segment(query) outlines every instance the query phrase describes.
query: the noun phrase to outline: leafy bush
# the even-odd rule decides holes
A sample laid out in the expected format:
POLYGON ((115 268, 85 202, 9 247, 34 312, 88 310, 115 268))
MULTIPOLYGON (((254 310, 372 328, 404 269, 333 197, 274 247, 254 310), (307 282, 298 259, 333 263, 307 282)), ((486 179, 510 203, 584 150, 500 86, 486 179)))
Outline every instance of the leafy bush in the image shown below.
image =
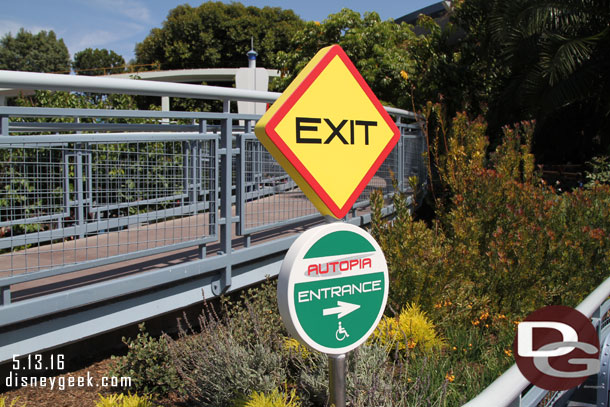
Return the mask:
POLYGON ((400 194, 395 195, 397 214, 392 222, 383 222, 379 215, 379 196, 373 199, 374 211, 372 232, 382 247, 390 265, 390 276, 393 289, 390 298, 392 306, 413 302, 420 304, 425 311, 433 311, 434 304, 450 301, 472 299, 470 313, 464 307, 463 322, 474 321, 482 311, 518 318, 544 305, 556 304, 575 305, 601 282, 610 266, 609 237, 607 232, 610 228, 610 186, 598 185, 589 189, 558 194, 535 175, 533 157, 530 152, 533 128, 531 123, 521 123, 512 128, 505 128, 502 142, 489 157, 486 152, 485 123, 480 120, 471 121, 461 113, 447 126, 440 118, 439 132, 431 149, 441 183, 435 189, 437 212, 431 229, 422 222, 413 221, 404 208, 406 199, 400 194))
MULTIPOLYGON (((374 339, 365 343, 347 355, 346 400, 348 405, 356 407, 385 406, 401 406, 420 407, 434 405, 454 405, 447 402, 447 389, 449 384, 445 378, 445 373, 451 370, 451 361, 444 355, 440 353, 410 357, 403 352, 396 352, 389 354, 387 347, 374 339)), ((294 354, 292 382, 303 406, 326 406, 328 401, 328 357, 320 352, 311 351, 305 356, 298 352, 294 354)), ((462 394, 461 402, 466 401, 462 394)))
POLYGON ((393 200, 395 215, 391 222, 384 220, 381 211, 383 204, 383 197, 380 191, 376 191, 371 195, 372 211, 371 233, 382 249, 388 265, 390 284, 388 303, 392 309, 401 309, 402 305, 411 302, 419 304, 425 309, 429 309, 433 304, 438 293, 442 291, 443 279, 439 280, 438 277, 443 275, 450 253, 444 241, 445 237, 438 229, 431 229, 423 222, 413 222, 411 216, 405 195, 398 193, 394 195, 393 200))
POLYGON ((100 399, 96 402, 95 407, 153 407, 153 403, 148 396, 140 396, 136 394, 131 395, 131 394, 126 395, 122 394, 112 394, 106 397, 99 395, 100 399))
POLYGON ((586 178, 588 181, 585 187, 591 188, 597 183, 610 184, 610 156, 602 156, 598 157, 595 157, 588 163, 592 170, 586 172, 586 178))
MULTIPOLYGON (((230 406, 277 401, 276 395, 280 395, 300 406, 326 406, 328 401, 328 357, 322 353, 308 349, 293 339, 287 338, 276 307, 276 282, 266 282, 262 286, 244 292, 238 300, 224 300, 218 310, 208 303, 200 320, 201 329, 196 330, 187 325, 183 330, 182 338, 175 340, 165 338, 172 363, 184 384, 184 393, 190 403, 201 405, 230 406)), ((513 322, 488 315, 480 320, 486 323, 495 321, 492 327, 475 326, 467 318, 465 326, 451 325, 450 313, 463 314, 470 304, 447 304, 433 310, 448 344, 442 350, 437 346, 424 347, 423 342, 438 343, 440 334, 433 339, 420 340, 415 352, 388 351, 387 343, 377 340, 369 341, 347 356, 347 401, 354 406, 402 406, 457 405, 466 401, 505 368, 511 360, 504 352, 503 336, 494 342, 488 337, 498 332, 500 321, 509 326, 513 322)), ((429 336, 434 330, 431 320, 417 307, 411 306, 403 318, 403 325, 416 320, 422 323, 429 336)), ((149 342, 145 334, 141 334, 140 342, 149 342)), ((141 373, 144 377, 148 371, 141 368, 141 373)))
POLYGON ((383 406, 393 407, 458 405, 463 403, 448 399, 450 382, 445 376, 450 369, 449 359, 439 354, 426 357, 422 355, 412 358, 401 352, 397 352, 392 358, 388 356, 387 349, 377 341, 369 341, 352 352, 348 356, 347 397, 348 405, 356 407, 383 406))
MULTIPOLYGON (((437 215, 428 224, 411 218, 404 194, 394 194, 395 216, 390 220, 382 219, 380 210, 383 197, 378 193, 373 194, 371 232, 382 248, 388 262, 390 279, 389 305, 397 310, 403 304, 416 303, 424 310, 446 342, 445 349, 425 357, 394 358, 393 367, 398 370, 400 363, 412 363, 405 369, 410 379, 417 364, 434 386, 419 391, 429 401, 446 400, 448 405, 462 404, 480 391, 514 362, 511 347, 516 322, 533 310, 549 304, 576 305, 604 279, 610 266, 610 235, 610 186, 597 183, 589 188, 559 193, 545 183, 536 173, 531 148, 533 124, 526 122, 504 129, 501 143, 489 155, 485 123, 460 114, 450 123, 443 122, 441 114, 436 116, 438 127, 436 137, 431 138, 430 157, 435 165, 433 173, 437 175, 432 192, 437 215), (444 387, 447 391, 437 395, 430 389, 444 387)), ((397 320, 385 319, 378 332, 379 345, 394 337, 380 332, 391 332, 397 320)), ((438 106, 430 105, 428 113, 438 113, 438 106)), ((404 342, 396 347, 409 346, 408 336, 404 334, 404 342)), ((400 405, 386 399, 381 405, 400 405)))
MULTIPOLYGON (((245 293, 236 302, 225 300, 219 312, 208 304, 200 320, 201 330, 188 337, 186 330, 193 331, 188 325, 180 340, 169 342, 172 358, 185 384, 186 393, 190 402, 206 405, 223 406, 245 405, 249 402, 265 403, 279 400, 277 395, 285 397, 284 402, 291 400, 301 406, 325 406, 328 401, 328 356, 305 348, 295 340, 287 338, 277 310, 275 282, 268 282, 245 293)), ((347 368, 347 397, 351 406, 423 406, 444 400, 447 383, 445 373, 450 369, 439 353, 419 358, 406 358, 402 353, 389 357, 387 347, 377 343, 368 343, 348 355, 347 368)))
POLYGON ((224 316, 220 316, 211 305, 207 304, 199 320, 201 330, 197 332, 191 327, 181 328, 181 340, 175 341, 168 338, 171 358, 184 384, 185 392, 190 401, 215 406, 231 406, 238 397, 255 391, 270 394, 288 381, 289 373, 289 363, 283 340, 285 336, 275 301, 274 285, 268 281, 260 290, 250 290, 244 293, 239 301, 233 304, 225 300, 223 307, 224 316))
POLYGON ((329 381, 328 370, 328 357, 323 353, 316 351, 302 352, 302 344, 297 352, 293 351, 289 352, 290 362, 291 383, 295 384, 302 406, 326 406, 328 398, 328 385, 329 381))
POLYGON ((177 373, 171 361, 167 337, 153 338, 145 330, 144 324, 139 324, 140 331, 135 339, 129 339, 123 338, 123 342, 128 346, 128 354, 121 357, 113 357, 114 361, 109 376, 131 377, 132 389, 138 392, 162 396, 172 391, 181 390, 181 384, 177 373))
POLYGON ((276 282, 269 279, 262 284, 256 287, 242 291, 236 301, 232 301, 226 298, 222 298, 223 309, 226 313, 224 320, 227 323, 231 323, 231 327, 238 336, 245 342, 255 341, 259 338, 275 337, 279 339, 288 336, 281 319, 277 303, 277 286, 276 282))

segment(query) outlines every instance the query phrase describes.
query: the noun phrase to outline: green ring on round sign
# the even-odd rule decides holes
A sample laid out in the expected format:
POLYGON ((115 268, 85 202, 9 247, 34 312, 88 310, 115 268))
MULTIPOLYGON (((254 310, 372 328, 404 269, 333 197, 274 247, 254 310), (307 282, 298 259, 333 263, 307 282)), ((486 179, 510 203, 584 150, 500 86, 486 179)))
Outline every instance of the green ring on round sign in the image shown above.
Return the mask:
POLYGON ((278 304, 283 321, 291 335, 310 348, 332 355, 344 354, 363 343, 374 331, 385 310, 389 285, 387 263, 379 245, 365 230, 351 224, 336 222, 308 230, 301 235, 290 248, 282 264, 278 280, 278 304))
POLYGON ((304 256, 305 259, 318 257, 365 252, 374 251, 375 249, 373 245, 364 237, 358 234, 344 230, 333 232, 323 237, 312 246, 304 256))

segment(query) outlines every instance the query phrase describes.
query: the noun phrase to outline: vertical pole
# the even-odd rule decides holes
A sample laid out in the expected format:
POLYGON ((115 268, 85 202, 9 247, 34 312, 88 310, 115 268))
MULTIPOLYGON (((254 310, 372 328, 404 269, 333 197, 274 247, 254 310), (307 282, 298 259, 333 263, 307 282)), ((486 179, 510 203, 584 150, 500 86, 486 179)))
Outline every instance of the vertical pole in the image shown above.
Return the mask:
MULTIPOLYGON (((169 112, 170 110, 170 100, 169 96, 162 96, 161 99, 161 103, 162 111, 166 111, 169 112)), ((161 121, 162 124, 168 124, 170 123, 170 119, 168 118, 163 118, 161 121)))
MULTIPOLYGON (((220 167, 221 199, 220 216, 223 220, 220 232, 220 244, 222 253, 228 254, 231 250, 232 206, 232 172, 233 168, 232 159, 233 144, 232 137, 232 119, 228 117, 222 120, 221 125, 221 133, 220 148, 225 152, 221 156, 220 167)), ((223 113, 230 113, 230 101, 226 99, 223 103, 223 113)))
MULTIPOLYGON (((245 134, 239 134, 237 141, 239 148, 239 158, 236 162, 236 208, 236 215, 239 219, 239 227, 237 230, 237 234, 244 235, 246 230, 245 223, 246 180, 245 175, 246 143, 245 134)), ((245 123, 245 128, 244 133, 251 133, 251 121, 247 120, 245 123)))
POLYGON ((76 186, 75 190, 77 199, 77 211, 76 215, 78 227, 78 232, 79 238, 83 238, 85 234, 84 192, 83 189, 84 176, 83 171, 83 148, 82 144, 76 144, 76 175, 75 183, 76 181, 76 186))
MULTIPOLYGON (((231 254, 232 248, 232 176, 233 167, 232 162, 233 147, 232 132, 232 120, 230 116, 230 101, 226 99, 223 103, 223 113, 227 114, 226 118, 222 119, 221 124, 221 130, 220 149, 225 152, 221 154, 220 167, 220 216, 221 220, 220 229, 220 252, 228 256, 231 254)), ((221 274, 220 280, 212 284, 212 294, 219 295, 225 291, 231 284, 232 266, 228 260, 225 268, 221 274)))
POLYGON ((193 140, 191 143, 192 145, 191 156, 192 160, 191 177, 193 181, 192 188, 192 197, 191 202, 194 206, 193 213, 196 215, 198 210, 197 207, 201 182, 200 177, 200 166, 201 160, 200 141, 193 140))
MULTIPOLYGON (((219 235, 219 224, 218 219, 219 199, 220 177, 220 167, 219 163, 220 157, 220 140, 216 137, 212 142, 210 153, 213 156, 211 168, 213 172, 213 176, 210 180, 211 182, 209 186, 209 197, 210 209, 209 214, 210 218, 209 235, 216 237, 219 235)), ((207 133, 207 122, 204 126, 207 133)))
POLYGON ((10 286, 3 286, 5 287, 0 287, 0 305, 9 305, 11 302, 11 293, 10 286))
POLYGON ((401 127, 400 116, 397 116, 396 124, 399 129, 400 135, 396 148, 397 148, 397 157, 398 155, 397 163, 398 167, 397 170, 398 186, 400 191, 404 192, 408 186, 408 183, 405 183, 405 171, 404 148, 404 141, 403 128, 401 127))
POLYGON ((251 37, 251 50, 247 52, 248 62, 248 67, 252 69, 256 69, 256 59, 258 54, 257 53, 253 48, 253 37, 251 37))
POLYGON ((0 135, 4 137, 8 137, 9 135, 9 117, 7 116, 0 116, 0 135))
MULTIPOLYGON (((329 373, 329 403, 331 407, 346 407, 346 381, 345 377, 346 373, 346 354, 341 354, 339 355, 328 355, 329 373)), ((326 223, 342 222, 342 221, 329 215, 325 215, 325 219, 326 223)))
POLYGON ((345 353, 340 355, 328 355, 329 367, 329 383, 330 405, 336 407, 346 407, 346 382, 345 378, 346 372, 346 357, 345 353))
POLYGON ((185 196, 181 201, 181 206, 186 206, 186 202, 187 198, 190 202, 190 170, 189 172, 190 164, 189 166, 190 158, 190 150, 188 141, 182 141, 181 144, 182 154, 183 158, 182 163, 182 173, 183 193, 185 196))
MULTIPOLYGON (((204 120, 199 120, 198 125, 198 132, 201 136, 207 132, 207 122, 204 120)), ((205 243, 199 245, 199 258, 204 259, 207 254, 207 248, 205 243)), ((216 205, 210 204, 209 210, 210 216, 210 229, 212 222, 212 210, 215 214, 216 209, 216 205)), ((207 187, 202 187, 203 200, 205 201, 206 193, 206 189, 211 189, 207 181, 203 181, 208 185, 207 187)), ((199 150, 200 154, 197 159, 198 159, 198 167, 202 167, 201 160, 201 149, 199 150)), ((210 235, 213 232, 210 230, 210 235)), ((200 168, 200 175, 202 170, 200 168)), ((214 201, 216 198, 214 195, 214 201)), ((202 143, 201 141, 197 143, 202 143)))
POLYGON ((601 317, 602 319, 601 311, 600 307, 598 307, 593 314, 591 318, 591 321, 594 326, 596 326, 597 333, 598 337, 600 337, 602 328, 602 323, 601 317))

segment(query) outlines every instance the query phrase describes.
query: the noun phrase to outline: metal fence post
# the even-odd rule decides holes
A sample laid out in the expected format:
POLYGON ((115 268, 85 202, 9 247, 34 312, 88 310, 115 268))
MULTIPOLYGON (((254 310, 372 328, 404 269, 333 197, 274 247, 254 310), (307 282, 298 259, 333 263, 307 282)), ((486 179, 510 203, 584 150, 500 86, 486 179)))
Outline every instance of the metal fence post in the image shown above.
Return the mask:
MULTIPOLYGON (((233 169, 232 160, 233 149, 232 130, 232 120, 230 116, 230 100, 223 100, 223 113, 228 115, 221 120, 220 159, 220 217, 219 221, 220 227, 220 252, 225 255, 230 256, 232 248, 232 174, 233 169)), ((226 291, 231 284, 231 265, 228 261, 223 271, 222 271, 220 279, 212 284, 212 291, 216 296, 226 291)))
MULTIPOLYGON (((608 376, 609 370, 608 366, 610 359, 610 344, 607 335, 603 339, 600 337, 601 340, 600 345, 600 359, 601 369, 598 375, 596 396, 597 406, 604 407, 608 407, 609 395, 609 391, 608 391, 610 380, 608 376)), ((599 329, 602 326, 602 322, 600 319, 598 326, 599 329)), ((599 309, 595 312, 599 313, 599 309)))
POLYGON ((5 287, 0 287, 0 305, 9 305, 11 302, 11 293, 10 286, 3 286, 5 287))
MULTIPOLYGON (((198 125, 198 132, 201 136, 207 132, 207 122, 204 120, 199 120, 198 125)), ((203 259, 207 254, 207 248, 205 243, 199 245, 199 257, 203 259)), ((213 218, 212 211, 216 212, 216 205, 212 204, 212 200, 210 196, 210 229, 212 228, 213 218)), ((201 174, 201 169, 202 165, 201 160, 201 148, 199 148, 198 165, 199 171, 200 176, 201 174)), ((211 230, 208 233, 213 234, 211 230)), ((202 187, 202 191, 203 190, 207 189, 202 187)), ((205 194, 203 199, 205 200, 205 194)))
MULTIPOLYGON (((244 134, 239 134, 237 137, 237 143, 239 150, 239 157, 236 162, 236 216, 239 220, 239 227, 237 233, 240 235, 244 235, 245 229, 245 224, 244 220, 245 216, 245 199, 246 193, 245 186, 246 182, 245 175, 245 154, 246 144, 244 134)), ((246 120, 244 133, 251 133, 251 122, 246 120)))
POLYGON ((76 219, 78 227, 78 234, 79 238, 83 238, 85 235, 85 225, 86 221, 85 216, 83 182, 84 182, 83 165, 83 152, 84 148, 82 144, 76 144, 75 169, 75 190, 77 203, 76 214, 76 219))
MULTIPOLYGON (((0 287, 0 301, 1 301, 0 305, 6 305, 10 304, 11 298, 10 286, 0 287)), ((0 135, 4 137, 9 137, 9 121, 8 116, 0 116, 0 135)), ((12 271, 11 274, 12 276, 12 271)))
POLYGON ((403 192, 406 190, 405 179, 405 170, 404 147, 404 136, 403 132, 404 128, 400 126, 400 116, 397 116, 396 120, 396 124, 400 132, 400 136, 396 148, 397 148, 398 162, 398 172, 397 176, 398 184, 399 191, 403 192))
POLYGON ((0 116, 0 135, 4 137, 8 137, 9 135, 9 120, 8 116, 0 116))

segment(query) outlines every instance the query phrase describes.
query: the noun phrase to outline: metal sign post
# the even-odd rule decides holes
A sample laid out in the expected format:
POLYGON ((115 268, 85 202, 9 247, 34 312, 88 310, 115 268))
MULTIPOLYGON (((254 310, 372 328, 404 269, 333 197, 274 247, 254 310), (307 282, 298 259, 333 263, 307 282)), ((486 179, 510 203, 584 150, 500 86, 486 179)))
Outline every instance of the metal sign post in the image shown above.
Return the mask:
POLYGON ((336 407, 345 406, 345 354, 362 344, 373 332, 382 317, 386 305, 389 285, 387 264, 381 248, 367 232, 357 226, 341 222, 336 222, 313 228, 303 233, 290 248, 281 266, 278 281, 278 305, 283 321, 291 335, 310 348, 323 352, 329 356, 329 390, 331 401, 336 407))
POLYGON ((329 383, 330 405, 336 407, 346 407, 346 357, 345 353, 340 355, 328 355, 329 367, 329 383))
MULTIPOLYGON (((258 122, 255 127, 255 135, 298 185, 301 190, 324 216, 340 219, 346 215, 400 138, 400 131, 342 48, 338 44, 320 50, 258 122)), ((373 332, 383 315, 388 295, 388 276, 387 263, 379 245, 367 232, 351 224, 336 222, 308 230, 300 236, 290 248, 282 264, 278 280, 278 304, 283 321, 290 333, 302 343, 329 356, 330 400, 336 407, 345 407, 345 354, 363 343, 373 332)))

